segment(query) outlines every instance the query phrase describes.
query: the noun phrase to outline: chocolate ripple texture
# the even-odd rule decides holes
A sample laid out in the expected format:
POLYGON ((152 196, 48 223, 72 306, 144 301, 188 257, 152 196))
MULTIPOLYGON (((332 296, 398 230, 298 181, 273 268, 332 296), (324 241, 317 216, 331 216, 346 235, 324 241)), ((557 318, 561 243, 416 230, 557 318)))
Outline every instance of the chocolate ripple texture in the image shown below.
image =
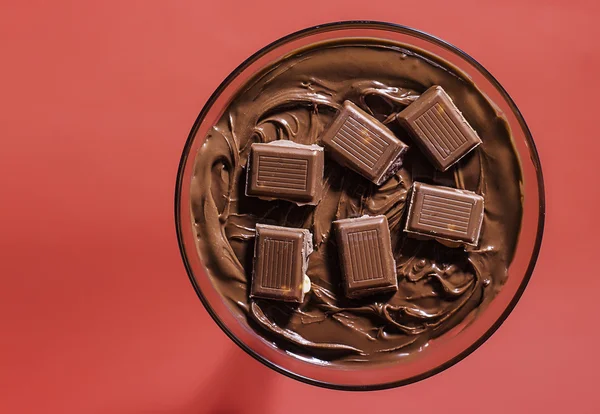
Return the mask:
POLYGON ((342 366, 398 362, 418 354, 436 338, 450 331, 459 332, 476 319, 502 288, 508 276, 506 271, 513 257, 522 219, 522 172, 507 121, 501 112, 464 73, 439 57, 408 46, 377 39, 362 38, 319 43, 293 53, 263 69, 240 88, 208 135, 195 137, 204 141, 196 155, 191 188, 191 208, 198 253, 216 289, 239 319, 261 337, 286 352, 315 363, 342 366), (246 163, 252 143, 288 140, 303 144, 318 144, 320 136, 347 99, 379 119, 410 147, 401 170, 379 187, 326 157, 324 194, 318 206, 301 206, 285 201, 267 201, 245 196, 246 163), (390 228, 399 288, 397 292, 356 301, 344 298, 332 222, 337 219, 385 214, 390 228), (485 217, 478 247, 451 248, 434 241, 412 240, 403 233, 408 193, 414 179, 474 191, 485 197, 485 217), (249 288, 252 275, 255 225, 259 223, 309 229, 313 235, 314 251, 309 257, 308 272, 313 287, 300 306, 249 299, 249 288), (433 84, 443 86, 484 143, 445 173, 436 172, 396 120, 396 115, 433 84))

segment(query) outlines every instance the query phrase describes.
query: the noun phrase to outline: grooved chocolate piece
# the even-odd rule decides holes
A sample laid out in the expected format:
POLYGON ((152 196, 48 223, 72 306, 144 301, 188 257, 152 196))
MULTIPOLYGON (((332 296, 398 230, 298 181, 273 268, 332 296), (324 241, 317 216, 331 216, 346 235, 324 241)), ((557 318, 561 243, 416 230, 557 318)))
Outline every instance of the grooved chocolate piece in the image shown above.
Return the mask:
POLYGON ((366 217, 334 221, 340 260, 344 275, 346 296, 350 298, 359 298, 370 294, 397 290, 398 282, 397 282, 395 261, 393 257, 388 223, 385 216, 366 217))
POLYGON ((393 175, 401 167, 404 154, 409 147, 401 141, 382 123, 362 110, 350 101, 345 101, 342 109, 329 128, 320 139, 337 162, 348 167, 379 185, 393 175))
POLYGON ((415 182, 413 185, 405 231, 410 235, 422 236, 428 238, 438 239, 467 244, 477 246, 484 216, 484 198, 473 192, 415 182))
POLYGON ((308 257, 312 251, 312 235, 308 230, 267 225, 257 224, 254 257, 254 267, 251 291, 251 297, 279 300, 279 301, 302 303, 304 295, 310 288, 310 281, 306 275, 308 257))
POLYGON ((439 86, 432 86, 418 99, 396 116, 401 125, 409 131, 421 149, 438 170, 445 171, 481 143, 480 138, 466 120, 445 91, 439 86))
POLYGON ((257 143, 252 145, 248 165, 246 188, 246 195, 269 199, 281 199, 303 204, 318 204, 322 194, 324 161, 323 148, 316 145, 302 145, 287 141, 277 141, 267 144, 257 143))

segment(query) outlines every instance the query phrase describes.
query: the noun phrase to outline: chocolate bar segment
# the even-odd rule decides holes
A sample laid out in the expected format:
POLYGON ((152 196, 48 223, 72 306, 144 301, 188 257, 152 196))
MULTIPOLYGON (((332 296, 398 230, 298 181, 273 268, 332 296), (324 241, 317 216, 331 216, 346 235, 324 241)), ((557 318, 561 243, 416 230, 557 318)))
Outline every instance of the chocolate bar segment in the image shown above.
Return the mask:
POLYGON ((392 252, 389 228, 387 220, 385 216, 364 217, 334 221, 340 261, 343 270, 345 291, 347 298, 358 298, 376 293, 396 291, 398 286, 395 262, 392 252))
POLYGON ((329 128, 321 138, 322 142, 330 152, 333 159, 362 175, 377 185, 381 184, 393 175, 401 167, 404 154, 409 147, 398 139, 386 126, 351 102, 345 101, 342 109, 329 128))
POLYGON ((448 187, 438 186, 415 182, 413 185, 405 231, 410 235, 476 246, 478 242, 484 215, 484 198, 476 193, 464 190, 460 190, 448 187))
POLYGON ((246 195, 258 197, 269 200, 280 199, 291 201, 300 204, 318 204, 322 196, 324 160, 323 148, 316 145, 303 145, 294 143, 290 141, 276 141, 268 144, 256 143, 252 145, 248 165, 246 188, 246 195))
POLYGON ((254 257, 254 267, 251 291, 251 297, 277 300, 287 302, 301 303, 306 292, 310 290, 310 280, 306 275, 308 257, 312 251, 312 235, 308 230, 267 225, 257 224, 254 257))
POLYGON ((397 115, 397 119, 404 128, 408 130, 420 148, 438 170, 445 171, 476 147, 481 144, 481 140, 475 131, 469 124, 446 92, 439 86, 433 86, 425 92, 414 102, 397 115))

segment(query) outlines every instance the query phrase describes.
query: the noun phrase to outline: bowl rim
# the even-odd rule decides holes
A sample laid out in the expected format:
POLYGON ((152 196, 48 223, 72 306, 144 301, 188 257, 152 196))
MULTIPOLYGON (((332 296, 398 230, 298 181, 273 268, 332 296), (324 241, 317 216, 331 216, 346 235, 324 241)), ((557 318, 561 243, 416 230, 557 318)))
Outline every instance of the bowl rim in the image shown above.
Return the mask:
POLYGON ((448 42, 426 32, 400 24, 373 20, 343 20, 315 25, 294 32, 279 38, 263 47, 240 63, 219 85, 207 100, 194 123, 183 148, 177 172, 174 197, 174 222, 179 249, 188 277, 204 307, 223 332, 244 351, 256 360, 273 370, 288 377, 304 383, 330 389, 346 391, 370 391, 387 389, 401 386, 420 381, 441 372, 454 365, 472 353, 491 337, 511 313, 520 299, 532 276, 540 252, 545 224, 545 188, 540 158, 530 130, 516 104, 504 88, 491 73, 476 60, 464 51, 448 42), (183 175, 194 139, 201 124, 218 97, 241 72, 261 57, 281 45, 310 34, 325 30, 347 29, 354 27, 399 31, 433 43, 458 55, 469 63, 483 75, 498 91, 512 110, 521 128, 529 150, 536 175, 539 198, 538 224, 531 256, 524 276, 516 292, 502 313, 483 335, 464 350, 445 362, 419 375, 396 381, 365 385, 340 385, 305 377, 285 369, 256 353, 229 330, 218 316, 202 293, 196 281, 185 249, 181 225, 181 195, 183 180, 183 175))

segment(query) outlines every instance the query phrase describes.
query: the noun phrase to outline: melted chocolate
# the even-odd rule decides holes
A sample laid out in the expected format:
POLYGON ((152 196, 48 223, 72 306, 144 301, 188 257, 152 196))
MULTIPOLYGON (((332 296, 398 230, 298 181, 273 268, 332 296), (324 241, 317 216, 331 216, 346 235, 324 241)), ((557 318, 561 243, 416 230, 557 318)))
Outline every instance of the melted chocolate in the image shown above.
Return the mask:
POLYGON ((458 326, 462 329, 481 312, 503 286, 513 256, 522 218, 521 169, 506 119, 465 74, 446 62, 421 50, 377 39, 352 39, 317 44, 294 53, 264 69, 241 88, 207 136, 196 157, 191 193, 198 252, 215 286, 241 322, 252 327, 257 334, 287 352, 334 365, 396 361, 416 353, 431 340, 458 326), (341 109, 345 100, 350 100, 382 122, 410 146, 401 169, 380 187, 326 157, 323 196, 318 206, 301 206, 285 201, 267 201, 245 196, 246 165, 251 143, 290 140, 303 144, 319 143, 319 137, 341 109), (363 215, 386 215, 389 225, 398 281, 398 291, 355 301, 344 298, 338 253, 332 225, 332 221, 363 215), (314 235, 314 247, 307 272, 313 287, 300 306, 249 298, 256 223, 309 229, 314 235), (408 191, 415 180, 478 192, 485 197, 485 216, 478 247, 451 248, 434 241, 414 240, 403 233, 408 191), (396 115, 433 85, 442 85, 484 143, 444 173, 435 170, 396 120, 396 115))

